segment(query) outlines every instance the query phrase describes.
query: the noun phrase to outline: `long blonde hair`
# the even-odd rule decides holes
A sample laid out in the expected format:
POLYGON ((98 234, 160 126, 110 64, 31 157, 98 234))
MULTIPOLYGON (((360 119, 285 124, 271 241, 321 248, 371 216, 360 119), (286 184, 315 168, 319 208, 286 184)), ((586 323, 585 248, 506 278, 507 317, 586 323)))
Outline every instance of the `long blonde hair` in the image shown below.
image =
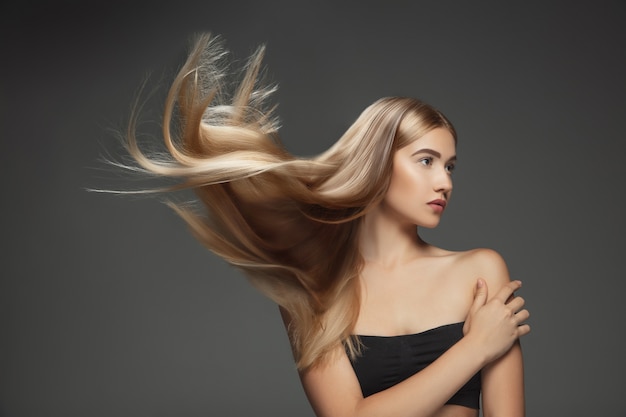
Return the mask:
POLYGON ((313 158, 295 157, 282 146, 277 135, 278 124, 266 102, 274 88, 261 85, 260 74, 264 48, 260 47, 249 59, 233 91, 229 94, 228 69, 224 64, 227 54, 219 37, 203 34, 198 37, 170 89, 165 104, 162 129, 167 151, 165 155, 149 153, 140 148, 135 132, 137 113, 133 113, 126 136, 126 147, 136 163, 125 167, 158 176, 179 179, 174 186, 149 191, 159 192, 192 189, 201 205, 199 210, 170 200, 168 204, 186 221, 195 237, 210 250, 244 272, 254 286, 285 310, 289 317, 289 334, 298 368, 303 369, 327 361, 342 343, 352 356, 358 353, 358 341, 351 336, 360 308, 358 276, 362 265, 358 237, 362 216, 384 197, 390 177, 393 152, 436 127, 445 127, 455 135, 453 126, 439 111, 415 99, 398 97, 382 98, 366 108, 344 135, 328 150, 313 158))

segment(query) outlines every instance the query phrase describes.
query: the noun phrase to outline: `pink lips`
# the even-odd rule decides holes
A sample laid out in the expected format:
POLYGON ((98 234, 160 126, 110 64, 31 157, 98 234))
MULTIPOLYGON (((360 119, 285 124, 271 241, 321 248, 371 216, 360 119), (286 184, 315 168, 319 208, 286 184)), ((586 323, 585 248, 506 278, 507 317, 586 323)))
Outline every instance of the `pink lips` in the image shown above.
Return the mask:
POLYGON ((437 212, 440 213, 445 209, 446 205, 447 204, 445 200, 441 199, 438 199, 431 201, 427 204, 437 212))

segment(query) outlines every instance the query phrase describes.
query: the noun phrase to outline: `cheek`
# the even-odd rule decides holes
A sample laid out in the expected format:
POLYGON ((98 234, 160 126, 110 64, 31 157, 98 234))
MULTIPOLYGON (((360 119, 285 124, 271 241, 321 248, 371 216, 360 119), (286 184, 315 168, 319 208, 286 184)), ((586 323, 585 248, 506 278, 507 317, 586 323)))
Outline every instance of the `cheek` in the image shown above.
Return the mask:
POLYGON ((415 172, 411 171, 411 168, 401 166, 394 169, 387 194, 390 200, 397 202, 405 201, 416 194, 419 190, 421 188, 419 179, 415 172))

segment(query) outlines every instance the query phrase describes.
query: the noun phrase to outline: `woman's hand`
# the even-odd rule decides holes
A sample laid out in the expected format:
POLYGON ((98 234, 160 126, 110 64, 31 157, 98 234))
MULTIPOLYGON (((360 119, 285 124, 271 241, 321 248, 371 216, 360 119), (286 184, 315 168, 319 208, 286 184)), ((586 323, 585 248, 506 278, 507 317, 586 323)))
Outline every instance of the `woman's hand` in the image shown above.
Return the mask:
POLYGON ((493 298, 487 302, 488 296, 488 291, 486 283, 483 279, 478 279, 475 297, 465 322, 464 329, 465 337, 474 341, 484 353, 486 362, 491 362, 506 353, 517 339, 530 332, 530 326, 523 323, 531 316, 526 309, 522 309, 525 301, 520 297, 514 296, 514 292, 521 287, 521 281, 512 281, 503 286, 493 298))

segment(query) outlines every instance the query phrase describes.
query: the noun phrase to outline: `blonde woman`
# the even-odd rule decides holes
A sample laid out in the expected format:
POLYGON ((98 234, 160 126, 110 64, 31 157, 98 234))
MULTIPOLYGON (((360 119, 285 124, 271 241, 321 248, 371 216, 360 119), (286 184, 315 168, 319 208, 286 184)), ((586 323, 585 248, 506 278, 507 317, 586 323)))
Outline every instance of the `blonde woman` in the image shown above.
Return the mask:
POLYGON ((318 417, 405 416, 478 416, 480 392, 484 416, 524 416, 523 366, 519 338, 530 331, 523 299, 514 295, 522 283, 510 280, 505 263, 495 251, 484 249, 456 252, 434 247, 420 238, 419 229, 437 227, 450 200, 457 138, 452 124, 436 109, 413 98, 383 98, 368 107, 330 149, 311 159, 293 156, 278 142, 276 121, 264 103, 273 90, 262 86, 259 78, 263 47, 250 58, 232 94, 227 90, 226 54, 220 39, 206 34, 197 38, 166 99, 163 130, 167 153, 148 154, 137 144, 134 121, 130 124, 125 143, 137 164, 128 168, 180 180, 176 186, 148 191, 161 192, 194 189, 200 209, 185 204, 169 203, 188 224, 195 236, 209 249, 245 273, 253 285, 277 303, 285 323, 304 390, 318 417))

